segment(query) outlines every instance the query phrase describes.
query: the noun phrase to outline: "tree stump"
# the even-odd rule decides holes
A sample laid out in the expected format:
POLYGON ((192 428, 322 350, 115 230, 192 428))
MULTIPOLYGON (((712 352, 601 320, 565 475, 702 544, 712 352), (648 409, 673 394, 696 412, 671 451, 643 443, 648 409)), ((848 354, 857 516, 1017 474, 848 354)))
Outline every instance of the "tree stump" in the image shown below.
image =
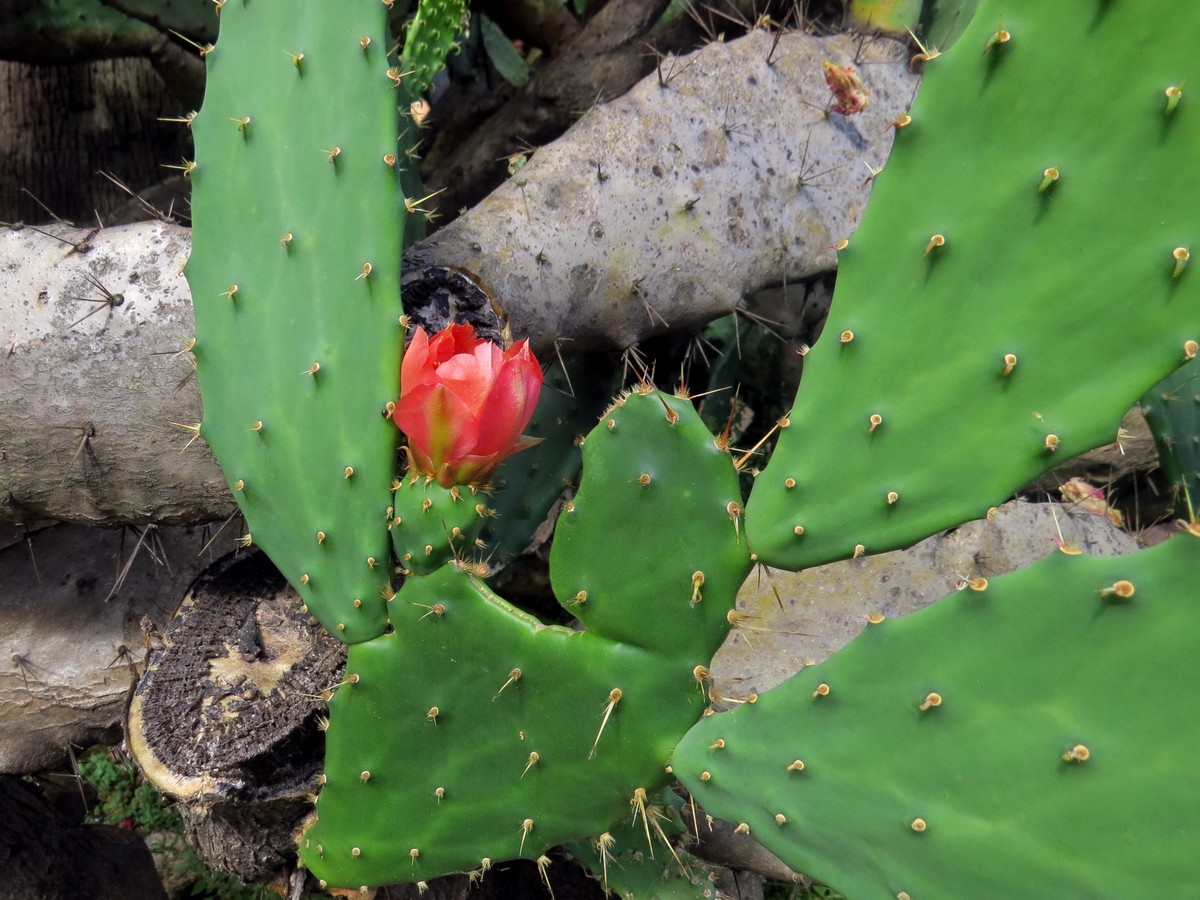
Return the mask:
POLYGON ((130 705, 127 730, 129 748, 148 780, 177 800, 189 835, 209 864, 248 880, 263 880, 295 863, 295 834, 310 805, 323 760, 322 694, 338 682, 345 663, 344 647, 300 608, 300 599, 262 553, 240 551, 219 560, 195 580, 150 658, 130 705))

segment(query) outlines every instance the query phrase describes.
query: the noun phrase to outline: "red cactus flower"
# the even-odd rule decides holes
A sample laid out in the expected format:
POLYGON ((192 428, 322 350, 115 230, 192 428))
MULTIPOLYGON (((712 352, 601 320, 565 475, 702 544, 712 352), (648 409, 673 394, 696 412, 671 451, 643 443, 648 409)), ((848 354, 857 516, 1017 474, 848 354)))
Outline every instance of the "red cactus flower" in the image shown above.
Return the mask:
POLYGON ((452 324, 431 338, 418 326, 404 354, 401 369, 401 393, 392 418, 407 436, 412 468, 446 486, 487 483, 500 463, 507 457, 539 441, 521 434, 535 410, 543 379, 540 367, 525 339, 504 350, 492 342, 478 337, 470 324, 452 324))

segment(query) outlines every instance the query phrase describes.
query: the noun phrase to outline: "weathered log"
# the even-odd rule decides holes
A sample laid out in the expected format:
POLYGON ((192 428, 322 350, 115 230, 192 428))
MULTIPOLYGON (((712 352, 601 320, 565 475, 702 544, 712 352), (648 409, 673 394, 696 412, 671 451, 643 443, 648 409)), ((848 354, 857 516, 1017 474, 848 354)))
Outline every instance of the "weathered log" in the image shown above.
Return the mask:
POLYGON ((130 704, 126 738, 130 751, 147 778, 178 801, 188 834, 209 863, 248 880, 263 880, 293 864, 297 826, 311 810, 311 798, 323 761, 324 744, 319 724, 326 691, 335 689, 345 661, 344 646, 300 610, 300 599, 262 553, 241 551, 216 562, 192 585, 150 659, 130 704))
MULTIPOLYGON (((570 44, 540 64, 523 88, 515 92, 484 121, 470 123, 468 132, 462 122, 452 123, 447 132, 429 149, 422 173, 432 189, 443 190, 442 207, 454 214, 460 209, 474 205, 505 178, 504 158, 525 148, 543 145, 557 137, 586 109, 594 103, 608 101, 623 94, 649 71, 654 57, 648 49, 656 23, 668 5, 667 0, 611 0, 594 15, 570 44)), ((668 35, 660 34, 668 45, 667 49, 680 49, 668 35)), ((688 30, 669 27, 664 30, 680 35, 688 30)))
POLYGON ((51 518, 86 524, 112 525, 145 522, 184 524, 226 519, 235 508, 226 482, 206 449, 187 447, 190 435, 178 426, 200 422, 200 402, 186 348, 193 331, 190 296, 181 270, 189 249, 189 231, 174 225, 152 223, 112 229, 8 229, 0 235, 0 519, 17 522, 51 518))

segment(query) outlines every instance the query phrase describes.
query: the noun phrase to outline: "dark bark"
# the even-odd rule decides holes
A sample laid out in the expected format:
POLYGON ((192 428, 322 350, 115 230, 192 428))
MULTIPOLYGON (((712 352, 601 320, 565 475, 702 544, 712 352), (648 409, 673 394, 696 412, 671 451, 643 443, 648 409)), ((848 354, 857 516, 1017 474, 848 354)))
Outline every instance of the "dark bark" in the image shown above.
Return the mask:
MULTIPOLYGON (((189 131, 178 125, 157 121, 161 117, 178 117, 188 108, 167 88, 148 58, 126 58, 53 66, 0 61, 0 159, 4 160, 4 172, 0 182, 0 221, 45 222, 53 216, 90 225, 109 220, 110 214, 129 200, 129 195, 99 173, 108 171, 135 191, 161 181, 170 172, 162 167, 192 155, 189 131)), ((178 49, 162 46, 154 56, 167 69, 187 66, 178 49)))

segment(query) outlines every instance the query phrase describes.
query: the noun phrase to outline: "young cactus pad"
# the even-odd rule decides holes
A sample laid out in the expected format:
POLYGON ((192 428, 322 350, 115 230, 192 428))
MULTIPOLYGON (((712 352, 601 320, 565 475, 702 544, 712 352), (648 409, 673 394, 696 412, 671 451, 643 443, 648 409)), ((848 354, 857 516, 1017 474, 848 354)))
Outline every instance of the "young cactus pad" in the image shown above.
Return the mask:
POLYGON ((674 771, 709 813, 747 825, 750 834, 798 870, 808 872, 856 900, 1039 897, 1181 897, 1194 893, 1199 875, 1200 809, 1195 802, 1193 749, 1200 740, 1200 681, 1191 662, 1199 616, 1193 578, 1200 564, 1200 537, 1194 531, 1130 556, 1095 558, 1057 553, 1023 572, 983 581, 908 617, 872 624, 844 650, 735 711, 707 718, 684 738, 674 756, 674 771))
POLYGON ((398 441, 394 427, 381 409, 398 395, 400 347, 399 261, 402 228, 397 170, 396 89, 388 74, 386 8, 376 0, 307 4, 301 15, 291 3, 233 0, 222 7, 220 43, 207 56, 208 77, 204 106, 193 122, 198 164, 188 172, 193 184, 193 250, 187 269, 195 311, 197 376, 205 408, 200 434, 212 447, 243 510, 252 541, 263 548, 330 632, 351 643, 380 634, 386 625, 385 590, 391 565, 386 515, 398 441))
POLYGON ((1200 117, 1187 93, 1200 82, 1200 16, 1171 2, 986 0, 953 48, 930 61, 908 124, 901 125, 860 227, 839 254, 838 284, 824 335, 807 358, 804 382, 768 467, 758 476, 746 511, 751 547, 764 562, 791 569, 901 546, 985 512, 1039 473, 1083 451, 1115 441, 1121 416, 1140 394, 1183 362, 1200 338, 1200 283, 1187 260, 1200 236, 1200 181, 1193 176, 1200 149, 1200 117))
POLYGON ((455 49, 457 35, 461 29, 466 7, 466 0, 420 0, 416 13, 408 25, 403 51, 401 56, 405 77, 405 87, 408 95, 415 98, 431 84, 435 75, 440 71, 448 54, 455 49))
POLYGON ((740 521, 727 510, 739 498, 737 473, 688 402, 648 391, 622 399, 585 440, 583 482, 572 506, 561 515, 551 563, 556 595, 564 607, 588 623, 585 633, 547 625, 518 611, 453 562, 430 575, 411 577, 389 605, 396 631, 350 647, 345 679, 331 699, 325 774, 314 821, 301 842, 301 858, 321 881, 346 887, 426 880, 445 873, 482 868, 509 857, 536 859, 554 844, 598 835, 632 814, 639 787, 650 794, 670 781, 665 767, 675 744, 707 704, 706 667, 728 630, 727 615, 750 564, 740 521))

